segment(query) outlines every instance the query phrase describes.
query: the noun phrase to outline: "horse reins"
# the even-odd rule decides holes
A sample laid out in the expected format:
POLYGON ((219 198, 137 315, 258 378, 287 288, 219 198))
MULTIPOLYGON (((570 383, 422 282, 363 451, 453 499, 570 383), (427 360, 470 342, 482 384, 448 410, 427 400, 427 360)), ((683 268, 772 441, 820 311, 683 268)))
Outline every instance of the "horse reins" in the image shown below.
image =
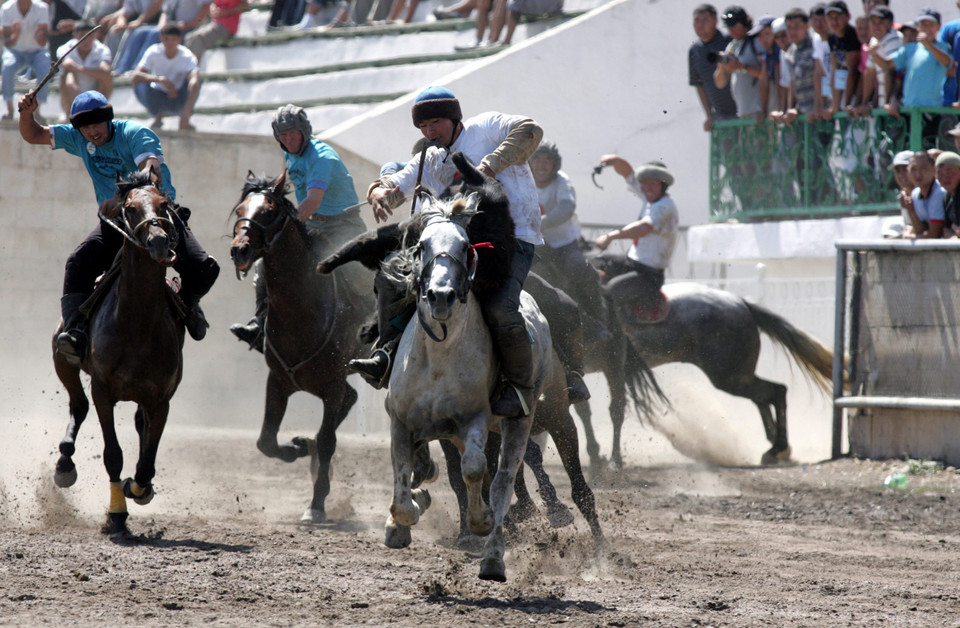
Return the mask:
POLYGON ((175 224, 171 218, 156 216, 146 218, 132 227, 127 217, 125 206, 121 206, 120 215, 122 219, 124 228, 105 216, 99 211, 98 216, 102 222, 106 223, 120 234, 125 239, 141 250, 145 250, 146 246, 137 239, 137 235, 143 227, 157 226, 164 230, 171 242, 169 249, 171 254, 170 258, 163 261, 165 265, 173 265, 177 259, 175 249, 179 241, 179 235, 175 224))

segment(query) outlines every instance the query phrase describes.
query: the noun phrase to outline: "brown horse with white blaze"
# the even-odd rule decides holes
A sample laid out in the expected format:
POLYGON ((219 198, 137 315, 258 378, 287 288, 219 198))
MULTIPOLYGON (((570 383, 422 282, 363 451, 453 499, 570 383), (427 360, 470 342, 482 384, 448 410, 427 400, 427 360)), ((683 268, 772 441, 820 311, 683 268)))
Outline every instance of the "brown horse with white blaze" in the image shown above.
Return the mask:
MULTIPOLYGON (((174 263, 177 232, 174 204, 159 189, 157 172, 134 174, 118 183, 117 197, 103 204, 101 211, 104 228, 116 228, 124 237, 119 264, 119 273, 90 314, 88 351, 81 368, 91 376, 91 394, 99 419, 104 440, 104 462, 110 481, 109 523, 113 535, 128 536, 126 497, 140 504, 147 504, 155 496, 152 482, 159 443, 168 417, 169 404, 182 378, 182 350, 185 328, 171 306, 166 279, 167 268, 174 263), (140 438, 139 457, 134 476, 121 482, 123 455, 115 430, 114 407, 119 400, 136 402, 135 425, 140 438)), ((72 457, 75 452, 75 439, 90 406, 80 379, 81 367, 71 366, 56 350, 56 332, 54 338, 54 367, 69 395, 70 421, 60 448, 61 455, 56 466, 55 483, 62 487, 71 486, 78 477, 72 457)))

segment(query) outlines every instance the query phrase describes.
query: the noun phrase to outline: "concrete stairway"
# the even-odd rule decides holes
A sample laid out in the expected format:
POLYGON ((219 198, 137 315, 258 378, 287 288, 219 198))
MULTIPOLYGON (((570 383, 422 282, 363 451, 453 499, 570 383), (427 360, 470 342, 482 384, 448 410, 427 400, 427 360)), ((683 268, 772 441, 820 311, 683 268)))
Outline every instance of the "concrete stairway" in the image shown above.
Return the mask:
MULTIPOLYGON (((272 112, 280 105, 291 101, 307 108, 316 133, 364 113, 377 106, 461 70, 477 60, 507 50, 503 47, 456 51, 454 47, 470 44, 476 39, 474 19, 435 20, 431 11, 440 3, 436 0, 424 0, 418 8, 417 19, 409 24, 345 27, 324 31, 318 29, 268 31, 269 7, 245 12, 238 35, 224 47, 208 51, 202 60, 203 85, 192 122, 199 132, 268 135, 272 112)), ((603 0, 579 0, 580 10, 523 20, 514 33, 514 44, 534 36, 598 4, 603 0)), ((128 78, 118 77, 111 100, 118 116, 144 120, 149 117, 135 97, 128 78)), ((58 97, 54 91, 41 111, 51 121, 61 116, 58 97)), ((168 116, 163 128, 175 130, 177 119, 168 116)))

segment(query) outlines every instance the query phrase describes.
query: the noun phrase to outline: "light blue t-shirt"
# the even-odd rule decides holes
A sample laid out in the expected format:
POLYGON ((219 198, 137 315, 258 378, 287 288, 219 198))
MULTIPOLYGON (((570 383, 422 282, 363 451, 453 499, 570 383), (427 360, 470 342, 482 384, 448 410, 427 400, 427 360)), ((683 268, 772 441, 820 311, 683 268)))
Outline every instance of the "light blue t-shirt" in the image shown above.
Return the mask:
POLYGON ((920 198, 920 187, 915 187, 911 193, 914 209, 920 221, 928 223, 945 221, 944 200, 945 193, 938 181, 934 180, 929 194, 926 199, 920 198))
POLYGON ((135 122, 124 120, 112 120, 113 135, 105 145, 99 147, 86 140, 79 131, 71 125, 60 124, 51 126, 50 130, 53 141, 53 149, 64 149, 70 154, 78 156, 82 159, 93 182, 98 203, 113 197, 116 192, 117 176, 125 178, 130 174, 139 170, 138 164, 150 157, 156 157, 161 163, 161 190, 173 201, 176 195, 169 170, 164 162, 160 140, 154 131, 135 122))
MULTIPOLYGON (((940 63, 922 44, 914 42, 906 44, 891 55, 890 59, 894 62, 897 70, 904 72, 903 106, 942 106, 944 84, 948 68, 940 63)), ((950 51, 950 45, 938 40, 934 45, 949 55, 950 51)))
POLYGON ((293 155, 284 151, 288 176, 294 184, 297 202, 301 204, 307 196, 309 188, 317 188, 324 191, 322 202, 315 213, 326 216, 340 215, 346 208, 356 205, 358 201, 352 178, 336 151, 327 144, 311 137, 310 144, 301 156, 293 155))

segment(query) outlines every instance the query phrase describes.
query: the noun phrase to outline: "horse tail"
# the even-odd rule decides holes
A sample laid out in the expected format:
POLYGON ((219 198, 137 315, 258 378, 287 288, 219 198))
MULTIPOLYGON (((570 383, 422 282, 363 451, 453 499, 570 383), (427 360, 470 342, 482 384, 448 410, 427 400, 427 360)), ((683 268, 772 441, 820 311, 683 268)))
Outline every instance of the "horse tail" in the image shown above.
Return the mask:
POLYGON ((810 381, 819 386, 825 393, 830 394, 832 390, 833 352, 816 339, 805 332, 795 327, 785 319, 762 306, 744 301, 751 313, 759 329, 783 347, 794 361, 803 371, 810 381))
POLYGON ((635 409, 643 424, 645 417, 651 415, 659 409, 668 409, 672 406, 658 383, 652 370, 639 352, 635 349, 631 343, 625 342, 624 380, 635 409))

